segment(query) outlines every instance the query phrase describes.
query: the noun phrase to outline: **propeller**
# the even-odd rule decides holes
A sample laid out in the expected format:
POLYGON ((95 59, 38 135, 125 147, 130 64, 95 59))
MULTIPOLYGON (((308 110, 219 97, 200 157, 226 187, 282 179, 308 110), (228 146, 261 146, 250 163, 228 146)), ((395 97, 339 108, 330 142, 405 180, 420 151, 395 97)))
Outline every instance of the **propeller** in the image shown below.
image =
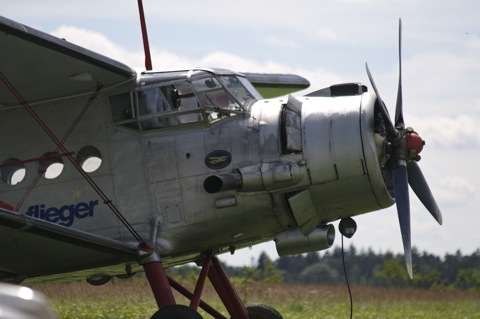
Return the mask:
POLYGON ((394 180, 393 187, 403 244, 406 264, 408 275, 412 278, 411 234, 410 217, 409 185, 420 200, 430 213, 437 221, 441 225, 443 221, 441 213, 417 162, 420 160, 419 154, 423 148, 424 142, 420 136, 410 127, 405 128, 403 113, 402 70, 401 45, 402 39, 402 22, 400 18, 399 23, 399 77, 395 115, 395 124, 391 120, 388 111, 379 93, 367 64, 366 69, 372 87, 376 95, 380 113, 383 118, 385 125, 386 138, 390 146, 390 156, 385 166, 385 169, 392 171, 394 180))

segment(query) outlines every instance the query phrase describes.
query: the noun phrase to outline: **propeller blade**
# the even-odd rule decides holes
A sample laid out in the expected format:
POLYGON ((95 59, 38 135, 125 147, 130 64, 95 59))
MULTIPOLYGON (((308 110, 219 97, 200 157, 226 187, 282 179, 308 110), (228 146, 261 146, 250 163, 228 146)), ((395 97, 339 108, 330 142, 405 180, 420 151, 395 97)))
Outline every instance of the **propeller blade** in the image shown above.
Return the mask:
POLYGON ((410 209, 408 187, 408 181, 406 164, 403 160, 399 165, 398 163, 394 170, 394 184, 395 198, 403 243, 407 271, 410 277, 413 278, 412 269, 411 240, 410 217, 410 209))
POLYGON ((395 127, 400 130, 403 130, 405 127, 403 116, 403 105, 402 82, 402 59, 401 55, 402 49, 402 21, 403 20, 399 19, 399 80, 397 94, 397 98, 395 118, 395 127))
POLYGON ((386 130, 390 140, 392 140, 396 137, 397 133, 397 132, 391 121, 388 111, 384 103, 379 94, 379 92, 376 86, 370 71, 367 63, 365 64, 367 73, 368 76, 373 89, 377 97, 378 103, 379 101, 381 111, 385 122, 386 130))
POLYGON ((441 226, 443 222, 442 214, 433 196, 421 170, 419 166, 416 161, 411 161, 407 167, 408 177, 408 181, 412 189, 420 200, 430 213, 437 221, 441 226))

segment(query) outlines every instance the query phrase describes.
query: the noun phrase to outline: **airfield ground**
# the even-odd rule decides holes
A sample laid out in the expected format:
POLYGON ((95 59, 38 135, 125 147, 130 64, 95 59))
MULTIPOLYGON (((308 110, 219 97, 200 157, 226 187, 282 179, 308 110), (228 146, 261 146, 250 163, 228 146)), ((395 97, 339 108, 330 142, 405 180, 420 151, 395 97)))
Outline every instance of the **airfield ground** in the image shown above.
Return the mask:
MULTIPOLYGON (((467 319, 480 318, 480 293, 447 289, 436 289, 386 288, 352 287, 355 319, 371 318, 456 318, 467 319)), ((144 282, 116 282, 97 287, 81 282, 34 285, 34 288, 45 293, 50 300, 51 306, 61 319, 122 318, 148 319, 155 312, 156 308, 149 286, 144 282)), ((247 304, 262 303, 274 306, 286 319, 302 318, 349 318, 350 306, 347 288, 343 286, 270 284, 248 283, 238 283, 238 292, 247 304)), ((225 314, 222 305, 216 301, 212 287, 205 287, 204 299, 225 314)), ((176 295, 177 302, 186 303, 182 296, 176 295)), ((204 318, 210 318, 203 312, 204 318)))

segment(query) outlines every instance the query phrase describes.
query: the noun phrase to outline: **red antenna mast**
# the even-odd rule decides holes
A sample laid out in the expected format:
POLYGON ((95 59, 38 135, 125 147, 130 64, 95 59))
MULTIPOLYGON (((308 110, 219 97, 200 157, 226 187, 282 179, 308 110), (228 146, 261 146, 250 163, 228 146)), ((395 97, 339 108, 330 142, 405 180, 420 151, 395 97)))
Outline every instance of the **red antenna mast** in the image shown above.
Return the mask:
POLYGON ((152 70, 152 64, 149 45, 147 32, 145 18, 143 7, 142 0, 138 0, 139 13, 142 33, 143 42, 144 46, 145 58, 145 66, 147 71, 152 70))

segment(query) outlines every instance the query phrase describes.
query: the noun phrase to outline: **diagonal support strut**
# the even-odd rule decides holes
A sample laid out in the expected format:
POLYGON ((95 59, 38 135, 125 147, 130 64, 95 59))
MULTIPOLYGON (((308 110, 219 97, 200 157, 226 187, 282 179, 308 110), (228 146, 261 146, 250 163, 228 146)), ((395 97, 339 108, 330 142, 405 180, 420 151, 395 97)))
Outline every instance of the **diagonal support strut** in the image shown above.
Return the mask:
MULTIPOLYGON (((119 210, 87 173, 82 169, 75 159, 68 151, 63 144, 63 142, 59 140, 46 124, 23 97, 3 73, 0 72, 0 79, 11 93, 14 95, 19 102, 48 136, 56 145, 58 150, 62 151, 65 154, 67 154, 67 158, 75 168, 90 185, 127 229, 140 244, 145 244, 145 242, 119 210)), ((77 116, 77 120, 65 136, 67 139, 73 128, 80 119, 77 116)), ((97 90, 99 92, 101 88, 100 86, 97 90)))

